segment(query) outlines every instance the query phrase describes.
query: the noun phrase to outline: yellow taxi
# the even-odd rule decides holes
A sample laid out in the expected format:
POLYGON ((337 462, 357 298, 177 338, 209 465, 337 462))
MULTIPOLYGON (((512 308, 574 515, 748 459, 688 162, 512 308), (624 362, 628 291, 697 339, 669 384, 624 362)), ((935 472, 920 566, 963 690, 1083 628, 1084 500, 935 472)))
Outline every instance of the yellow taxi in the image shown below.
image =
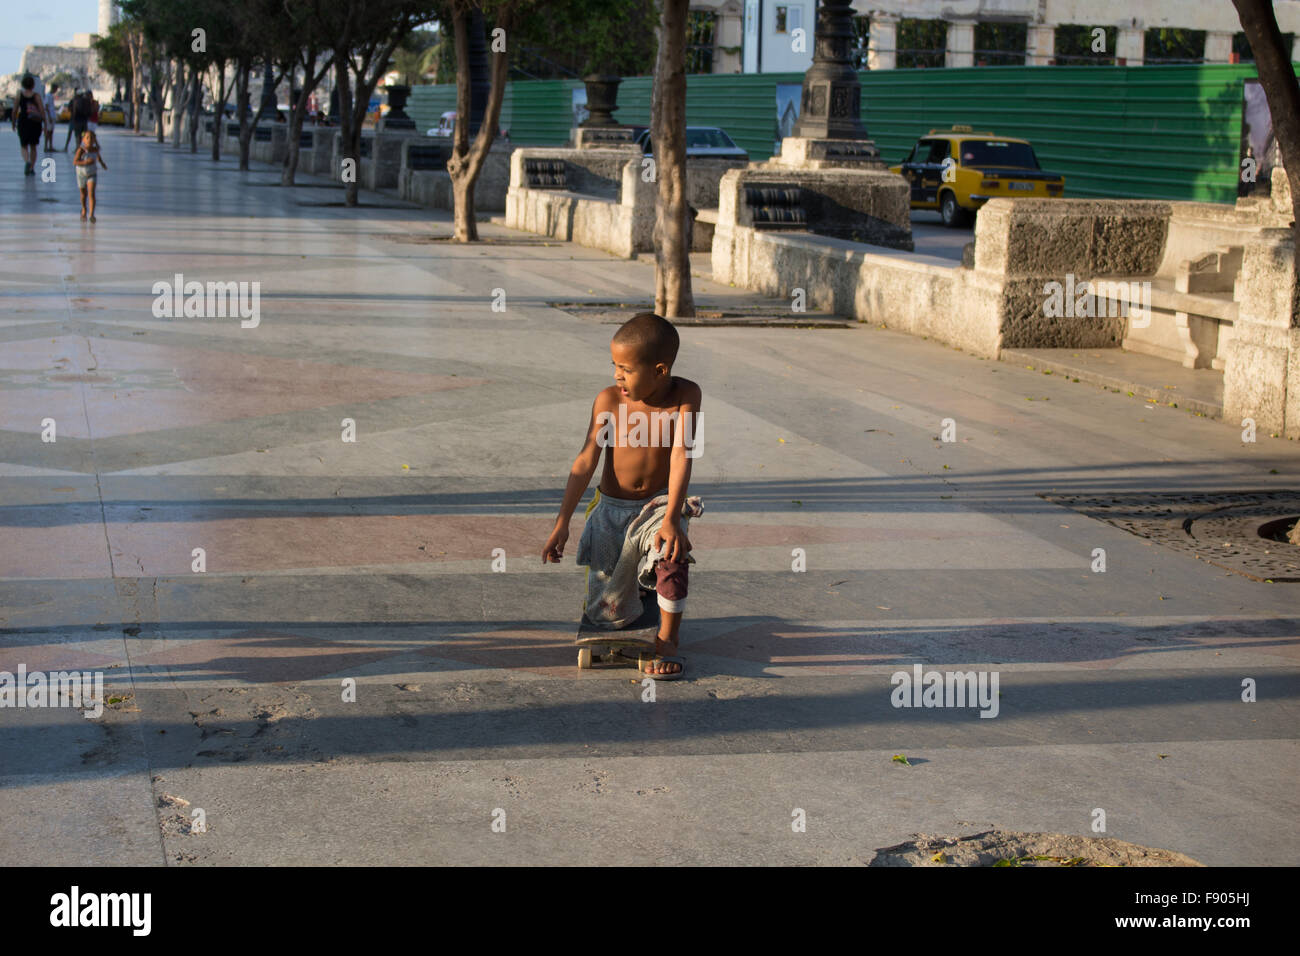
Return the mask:
POLYGON ((962 224, 989 199, 999 197, 1047 198, 1064 196, 1065 176, 1042 170, 1028 140, 997 136, 991 132, 974 130, 970 127, 956 125, 949 129, 931 129, 900 164, 890 167, 891 171, 903 175, 911 185, 911 209, 938 209, 945 225, 951 228, 962 224))
POLYGON ((114 103, 101 108, 99 121, 101 125, 106 125, 125 126, 125 110, 120 104, 114 103))

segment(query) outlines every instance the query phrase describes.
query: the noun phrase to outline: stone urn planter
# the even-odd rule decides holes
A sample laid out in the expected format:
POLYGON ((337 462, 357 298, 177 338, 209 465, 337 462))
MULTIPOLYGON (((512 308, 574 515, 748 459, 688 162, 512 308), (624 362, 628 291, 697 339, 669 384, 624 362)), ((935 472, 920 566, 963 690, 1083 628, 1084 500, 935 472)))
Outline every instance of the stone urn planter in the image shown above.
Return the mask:
POLYGON ((617 108, 617 91, 622 78, 614 75, 593 74, 583 78, 583 82, 586 87, 588 118, 579 125, 584 128, 599 127, 613 127, 619 125, 612 115, 617 108))
POLYGON ((385 86, 388 97, 389 110, 383 117, 382 127, 394 129, 413 129, 415 125, 414 121, 403 111, 411 91, 410 86, 402 84, 385 86))

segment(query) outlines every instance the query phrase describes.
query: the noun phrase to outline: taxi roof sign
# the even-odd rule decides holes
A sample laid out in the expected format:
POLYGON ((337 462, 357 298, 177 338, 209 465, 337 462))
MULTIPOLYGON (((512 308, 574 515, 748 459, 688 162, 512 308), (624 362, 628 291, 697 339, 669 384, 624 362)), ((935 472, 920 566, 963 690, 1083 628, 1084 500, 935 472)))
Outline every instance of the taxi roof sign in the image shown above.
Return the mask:
POLYGON ((962 133, 985 136, 994 136, 995 134, 990 131, 976 131, 971 126, 954 124, 949 129, 940 129, 936 128, 929 130, 928 135, 955 133, 962 133))

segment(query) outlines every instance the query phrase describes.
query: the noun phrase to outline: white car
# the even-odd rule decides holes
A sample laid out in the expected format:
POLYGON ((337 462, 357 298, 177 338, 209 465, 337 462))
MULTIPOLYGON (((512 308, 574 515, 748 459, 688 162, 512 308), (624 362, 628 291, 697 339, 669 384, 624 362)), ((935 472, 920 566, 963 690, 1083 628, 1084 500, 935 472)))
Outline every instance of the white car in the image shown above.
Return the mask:
MULTIPOLYGON (((691 157, 706 157, 748 160, 748 153, 737 145, 723 129, 717 127, 689 126, 686 129, 686 156, 691 157)), ((635 142, 643 149, 643 153, 650 155, 653 151, 649 128, 634 126, 635 142)))
MULTIPOLYGON (((425 135, 431 137, 451 138, 454 133, 457 111, 451 110, 441 114, 438 126, 427 130, 425 135)), ((508 133, 505 128, 499 128, 498 137, 502 139, 509 139, 508 133)))
POLYGON ((440 137, 449 138, 453 135, 457 113, 458 112, 454 110, 442 112, 439 122, 437 126, 428 130, 425 135, 433 137, 440 137))

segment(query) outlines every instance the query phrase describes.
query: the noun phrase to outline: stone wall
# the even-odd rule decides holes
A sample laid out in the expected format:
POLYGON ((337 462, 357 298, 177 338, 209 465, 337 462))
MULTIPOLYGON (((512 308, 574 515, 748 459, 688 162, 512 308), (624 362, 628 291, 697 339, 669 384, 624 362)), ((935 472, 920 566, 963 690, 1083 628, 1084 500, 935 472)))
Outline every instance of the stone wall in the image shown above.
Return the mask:
POLYGON ((1119 347, 1127 324, 1122 317, 1049 317, 1044 313, 1045 285, 1051 282, 1065 283, 1071 274, 1077 283, 1105 276, 1153 275, 1162 261, 1172 204, 1159 201, 1068 200, 1048 199, 994 199, 980 209, 975 230, 975 272, 1002 284, 999 323, 1003 348, 1119 347))
POLYGON ((981 208, 970 267, 806 233, 768 231, 749 224, 736 206, 741 194, 724 181, 712 251, 713 279, 788 299, 796 289, 804 289, 810 305, 938 340, 993 359, 1005 348, 1117 348, 1133 334, 1134 317, 1117 315, 1051 316, 1045 306, 1047 283, 1136 278, 1155 286, 1153 312, 1178 317, 1184 331, 1199 309, 1206 322, 1221 322, 1231 333, 1222 343, 1225 419, 1235 424, 1250 417, 1262 433, 1300 439, 1300 284, 1292 230, 1273 226, 1279 211, 1156 201, 994 199, 981 208), (1239 273, 1197 273, 1209 290, 1189 293, 1189 261, 1225 244, 1244 249, 1239 273))
MULTIPOLYGON (((403 199, 434 208, 453 209, 453 201, 450 176, 444 169, 414 169, 410 159, 410 148, 434 145, 446 147, 443 152, 449 153, 450 147, 445 140, 422 136, 404 142, 397 189, 403 199)), ((497 141, 493 145, 476 180, 474 194, 476 211, 501 212, 506 209, 506 196, 509 188, 511 157, 516 147, 507 142, 497 141)))
POLYGON ((652 249, 655 184, 642 181, 642 155, 635 147, 604 149, 518 149, 512 154, 510 188, 506 197, 505 225, 627 257, 652 249), (527 159, 562 160, 566 166, 566 189, 529 188, 525 168, 527 159))

